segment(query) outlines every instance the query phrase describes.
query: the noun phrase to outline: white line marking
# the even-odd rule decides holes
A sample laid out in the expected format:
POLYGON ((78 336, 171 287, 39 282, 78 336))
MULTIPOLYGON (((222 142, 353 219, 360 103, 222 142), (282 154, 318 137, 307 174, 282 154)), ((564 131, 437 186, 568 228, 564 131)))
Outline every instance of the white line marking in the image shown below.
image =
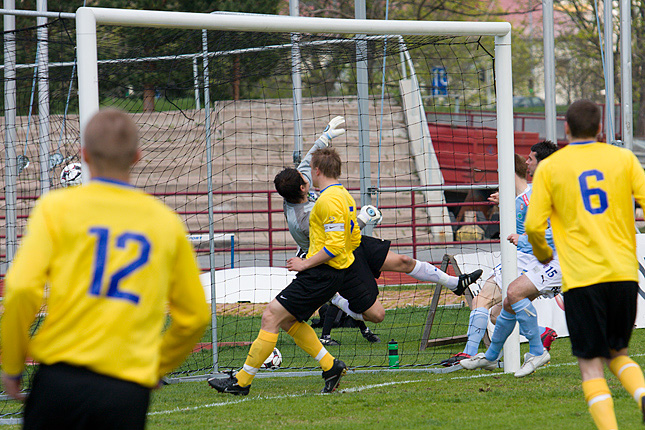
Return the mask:
MULTIPOLYGON (((213 403, 189 407, 176 408, 169 410, 149 412, 147 416, 166 415, 175 413, 188 412, 208 408, 237 404, 248 401, 257 400, 273 400, 300 397, 313 394, 305 391, 305 393, 274 396, 260 396, 235 400, 213 403)), ((406 381, 396 381, 377 384, 367 385, 339 390, 339 392, 346 393, 352 393, 387 386, 423 382, 428 380, 408 380, 406 381)), ((511 375, 501 372, 492 372, 466 376, 456 376, 445 378, 437 378, 432 381, 464 379, 473 379, 504 375, 511 375)), ((576 366, 578 362, 567 362, 569 363, 552 364, 548 364, 549 367, 576 366)), ((642 352, 641 354, 632 354, 631 357, 638 357, 645 356, 642 352)), ((315 395, 324 395, 320 393, 315 393, 315 395)))

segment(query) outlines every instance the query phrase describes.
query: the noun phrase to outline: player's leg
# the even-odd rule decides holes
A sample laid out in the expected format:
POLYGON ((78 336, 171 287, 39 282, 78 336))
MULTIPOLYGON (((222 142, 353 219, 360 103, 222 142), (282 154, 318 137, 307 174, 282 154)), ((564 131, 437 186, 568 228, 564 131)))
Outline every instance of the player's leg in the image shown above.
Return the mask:
POLYGON ((638 294, 638 285, 634 282, 618 282, 613 284, 615 290, 607 312, 609 325, 607 330, 610 344, 610 359, 608 363, 609 368, 620 381, 623 386, 637 403, 645 415, 645 380, 641 367, 629 357, 627 347, 632 332, 636 314, 636 305, 638 294))
POLYGON ((507 312, 514 313, 524 335, 529 340, 529 353, 536 356, 541 355, 544 351, 543 345, 540 336, 540 332, 537 319, 537 311, 532 303, 532 299, 539 295, 538 290, 527 276, 525 273, 510 283, 507 292, 507 298, 504 303, 504 307, 507 312))
POLYGON ((465 348, 463 352, 469 356, 473 356, 477 354, 481 342, 487 330, 490 309, 497 304, 501 302, 501 290, 495 282, 493 276, 487 280, 477 296, 473 300, 472 305, 473 309, 469 317, 468 338, 465 348))
POLYGON ((339 342, 331 338, 331 331, 341 311, 338 307, 333 305, 328 305, 325 313, 323 322, 323 326, 321 335, 320 340, 323 345, 329 346, 333 346, 340 345, 339 342))
POLYGON ((481 275, 482 271, 479 269, 471 273, 461 275, 458 277, 449 275, 429 263, 413 259, 408 256, 389 251, 380 271, 388 271, 404 273, 418 280, 426 282, 438 283, 445 286, 458 295, 462 294, 467 286, 475 282, 481 275))
POLYGON ((565 315, 569 331, 573 355, 577 357, 582 379, 583 392, 591 415, 598 429, 616 429, 617 425, 611 393, 604 376, 603 357, 609 358, 611 354, 606 332, 607 322, 609 317, 605 305, 608 299, 614 294, 602 284, 578 288, 573 288, 563 294, 567 311, 565 315))
POLYGON ((478 353, 479 345, 485 334, 487 329, 490 311, 495 305, 501 303, 501 291, 495 282, 494 276, 486 280, 478 295, 473 298, 472 303, 472 309, 470 313, 466 345, 463 351, 453 355, 439 364, 446 367, 454 365, 465 359, 472 357, 478 353))

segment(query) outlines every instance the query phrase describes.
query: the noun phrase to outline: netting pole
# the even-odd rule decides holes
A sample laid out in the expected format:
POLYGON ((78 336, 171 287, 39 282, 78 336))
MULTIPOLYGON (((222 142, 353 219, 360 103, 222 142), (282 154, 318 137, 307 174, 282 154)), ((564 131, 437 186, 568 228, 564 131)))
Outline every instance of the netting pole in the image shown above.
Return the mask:
POLYGON ((213 201, 213 163, 211 139, 212 138, 211 115, 210 104, 209 73, 208 40, 207 30, 202 30, 203 70, 204 96, 205 124, 206 152, 208 187, 208 209, 209 231, 209 263, 211 286, 211 310, 212 312, 211 327, 212 356, 214 372, 218 371, 217 322, 216 299, 215 268, 216 264, 215 259, 214 226, 213 201))
MULTIPOLYGON (((4 15, 4 35, 3 39, 4 45, 4 106, 5 128, 5 201, 6 265, 3 272, 13 259, 17 246, 17 239, 16 226, 17 222, 16 207, 17 203, 16 188, 17 177, 16 160, 16 142, 17 138, 16 127, 16 60, 15 23, 15 15, 4 15)), ((4 9, 15 9, 15 0, 4 0, 3 5, 4 9)))
POLYGON ((554 38, 554 23, 553 0, 543 0, 543 27, 544 67, 545 103, 546 139, 557 143, 556 122, 555 77, 555 61, 554 38))
POLYGON ((613 43, 613 2, 608 0, 604 0, 604 27, 605 71, 605 102, 606 106, 605 113, 605 124, 606 142, 611 144, 615 142, 614 119, 614 66, 613 43))
MULTIPOLYGON (((369 140, 369 104, 368 71, 368 49, 367 42, 364 38, 365 34, 358 34, 356 45, 357 84, 358 110, 359 146, 360 194, 361 192, 361 206, 370 205, 372 202, 370 191, 371 183, 370 147, 369 140)), ((366 11, 365 0, 355 0, 355 18, 359 20, 366 20, 366 11)), ((373 226, 367 224, 362 231, 366 236, 371 236, 373 231, 373 226)))
POLYGON ((632 127, 633 121, 632 66, 632 49, 631 45, 632 41, 631 4, 631 0, 621 0, 620 5, 620 33, 621 85, 622 128, 622 136, 623 146, 631 150, 633 149, 633 131, 632 127))
MULTIPOLYGON (((38 88, 39 129, 40 157, 40 174, 41 196, 49 191, 50 185, 49 173, 50 163, 50 141, 49 104, 50 100, 49 89, 48 38, 47 18, 42 16, 37 17, 38 32, 38 62, 37 66, 38 88)), ((47 0, 37 0, 37 12, 47 12, 47 0)))
POLYGON ((197 57, 194 57, 192 61, 193 63, 193 67, 194 89, 196 107, 196 110, 200 110, 201 108, 200 94, 199 85, 199 81, 198 68, 197 57))
MULTIPOLYGON (((294 131, 294 142, 293 161, 296 166, 300 163, 303 145, 302 126, 301 122, 302 118, 302 92, 301 69, 301 60, 299 43, 300 35, 297 33, 291 33, 292 49, 291 48, 293 99, 294 131)), ((299 16, 299 0, 289 0, 289 4, 290 16, 299 16)))
MULTIPOLYGON (((514 142, 512 94, 511 37, 510 32, 504 36, 496 36, 495 43, 495 60, 497 105, 499 190, 500 198, 500 237, 505 238, 515 231, 514 182, 514 142)), ((502 275, 502 296, 506 299, 508 285, 517 277, 517 252, 515 246, 505 240, 501 240, 501 263, 503 268, 502 275)), ((514 372, 519 370, 520 364, 519 333, 517 326, 504 344, 504 372, 514 372)))

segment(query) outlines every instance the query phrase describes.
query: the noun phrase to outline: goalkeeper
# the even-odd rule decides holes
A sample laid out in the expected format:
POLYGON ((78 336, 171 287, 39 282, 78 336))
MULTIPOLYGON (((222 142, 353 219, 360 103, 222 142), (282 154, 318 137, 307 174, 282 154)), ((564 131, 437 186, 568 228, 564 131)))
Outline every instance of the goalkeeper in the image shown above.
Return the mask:
MULTIPOLYGON (((390 241, 378 239, 362 235, 360 246, 354 251, 355 259, 353 269, 357 271, 363 283, 365 299, 374 303, 367 311, 361 313, 355 311, 366 306, 355 301, 350 302, 338 294, 332 299, 332 303, 356 320, 379 323, 384 319, 385 311, 382 305, 377 299, 379 291, 376 281, 382 271, 402 272, 420 281, 438 283, 447 287, 458 295, 462 295, 466 288, 481 276, 482 271, 478 270, 458 277, 450 276, 427 262, 422 262, 405 255, 397 254, 390 251, 390 241)), ((332 139, 345 133, 345 129, 341 128, 345 121, 341 115, 331 120, 321 135, 296 169, 288 167, 276 175, 274 182, 277 191, 284 199, 284 211, 290 233, 298 245, 298 256, 305 255, 309 247, 309 216, 317 196, 311 190, 311 168, 310 163, 313 153, 319 149, 331 146, 332 139)), ((382 217, 381 213, 375 206, 367 205, 362 208, 357 218, 360 227, 380 224, 382 217)), ((362 331, 365 338, 370 340, 369 330, 366 326, 362 331)))

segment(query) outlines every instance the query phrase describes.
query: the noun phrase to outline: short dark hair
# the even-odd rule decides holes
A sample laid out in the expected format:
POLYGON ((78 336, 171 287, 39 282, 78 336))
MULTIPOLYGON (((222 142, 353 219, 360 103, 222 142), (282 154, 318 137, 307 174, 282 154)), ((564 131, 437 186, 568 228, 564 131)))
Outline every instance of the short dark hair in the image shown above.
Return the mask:
POLYGON ((537 162, 540 162, 546 158, 550 155, 558 150, 558 146, 550 140, 545 140, 532 145, 530 149, 531 151, 536 153, 537 162))
POLYGON ((523 179, 527 179, 527 175, 528 167, 526 163, 526 159, 522 156, 516 153, 514 154, 515 162, 515 174, 519 177, 523 179))
POLYGON ((341 165, 342 163, 339 155, 334 148, 322 148, 315 151, 312 156, 311 163, 311 167, 320 169, 320 172, 326 177, 336 179, 340 177, 341 173, 341 165))
POLYGON ((565 115, 566 121, 569 126, 571 136, 575 138, 596 138, 599 129, 601 118, 601 113, 597 104, 589 100, 583 99, 584 100, 579 100, 570 105, 565 115))
POLYGON ((274 177, 274 184, 276 191, 288 202, 294 204, 301 203, 304 196, 304 193, 300 187, 306 184, 300 172, 294 168, 285 168, 274 177))

